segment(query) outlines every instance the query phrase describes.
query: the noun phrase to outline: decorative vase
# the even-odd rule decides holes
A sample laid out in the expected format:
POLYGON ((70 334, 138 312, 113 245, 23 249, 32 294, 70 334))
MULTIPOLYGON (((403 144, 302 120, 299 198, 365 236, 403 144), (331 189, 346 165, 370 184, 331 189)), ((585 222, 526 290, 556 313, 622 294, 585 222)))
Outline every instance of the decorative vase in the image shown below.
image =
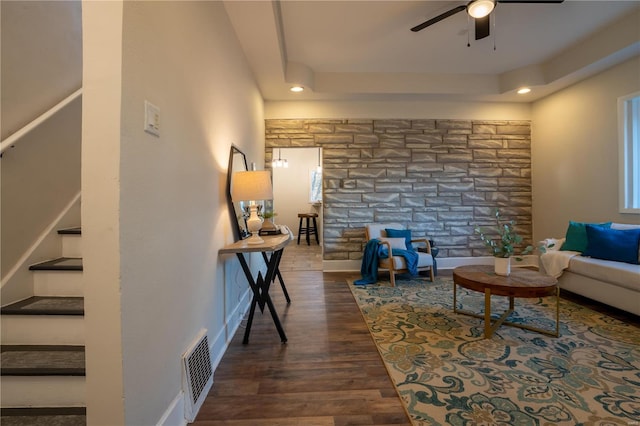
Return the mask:
POLYGON ((495 261, 494 268, 496 274, 498 275, 505 276, 509 276, 510 274, 510 258, 494 257, 495 261))
POLYGON ((264 220, 263 224, 262 229, 263 230, 271 231, 277 229, 277 227, 274 222, 274 220, 272 217, 264 220))

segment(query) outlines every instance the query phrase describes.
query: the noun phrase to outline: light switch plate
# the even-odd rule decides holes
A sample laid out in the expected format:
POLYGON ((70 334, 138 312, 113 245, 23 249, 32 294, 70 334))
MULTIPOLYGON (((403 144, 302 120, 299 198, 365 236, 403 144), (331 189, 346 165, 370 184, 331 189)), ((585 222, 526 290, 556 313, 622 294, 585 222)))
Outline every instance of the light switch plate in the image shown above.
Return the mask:
POLYGON ((149 133, 159 137, 160 135, 160 109, 156 106, 149 102, 145 100, 145 115, 144 130, 149 133))

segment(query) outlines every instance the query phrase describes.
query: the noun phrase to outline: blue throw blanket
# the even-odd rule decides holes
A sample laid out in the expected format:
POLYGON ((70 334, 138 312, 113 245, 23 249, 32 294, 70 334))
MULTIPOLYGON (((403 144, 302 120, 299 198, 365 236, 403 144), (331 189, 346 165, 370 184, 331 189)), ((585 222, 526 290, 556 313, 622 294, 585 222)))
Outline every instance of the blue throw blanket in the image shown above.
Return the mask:
MULTIPOLYGON (((362 279, 354 281, 354 285, 363 285, 372 284, 377 282, 378 267, 379 259, 388 257, 388 251, 385 245, 381 244, 379 239, 371 239, 366 245, 364 250, 361 268, 362 279)), ((414 250, 392 249, 392 256, 401 256, 405 258, 408 270, 411 275, 418 275, 417 269, 419 254, 414 250)))

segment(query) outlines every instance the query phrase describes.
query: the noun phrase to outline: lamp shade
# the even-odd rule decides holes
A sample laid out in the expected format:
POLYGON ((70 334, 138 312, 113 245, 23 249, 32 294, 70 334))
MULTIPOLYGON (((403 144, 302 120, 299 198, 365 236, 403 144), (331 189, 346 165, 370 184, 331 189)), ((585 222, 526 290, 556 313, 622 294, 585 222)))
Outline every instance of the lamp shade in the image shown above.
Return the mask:
POLYGON ((232 200, 237 201, 246 201, 269 200, 273 199, 273 194, 270 171, 242 171, 233 173, 231 185, 231 192, 232 200))

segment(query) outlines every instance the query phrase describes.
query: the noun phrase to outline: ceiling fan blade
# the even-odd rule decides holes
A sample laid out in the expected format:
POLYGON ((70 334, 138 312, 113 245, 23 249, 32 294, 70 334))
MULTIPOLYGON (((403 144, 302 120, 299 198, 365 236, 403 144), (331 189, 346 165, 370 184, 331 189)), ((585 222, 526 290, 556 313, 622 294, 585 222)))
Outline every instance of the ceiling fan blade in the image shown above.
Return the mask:
POLYGON ((482 18, 475 18, 475 40, 479 40, 488 37, 490 34, 490 14, 482 18))
POLYGON ((415 32, 421 31, 421 30, 453 15, 466 9, 466 5, 462 5, 443 13, 416 26, 410 29, 415 32))

